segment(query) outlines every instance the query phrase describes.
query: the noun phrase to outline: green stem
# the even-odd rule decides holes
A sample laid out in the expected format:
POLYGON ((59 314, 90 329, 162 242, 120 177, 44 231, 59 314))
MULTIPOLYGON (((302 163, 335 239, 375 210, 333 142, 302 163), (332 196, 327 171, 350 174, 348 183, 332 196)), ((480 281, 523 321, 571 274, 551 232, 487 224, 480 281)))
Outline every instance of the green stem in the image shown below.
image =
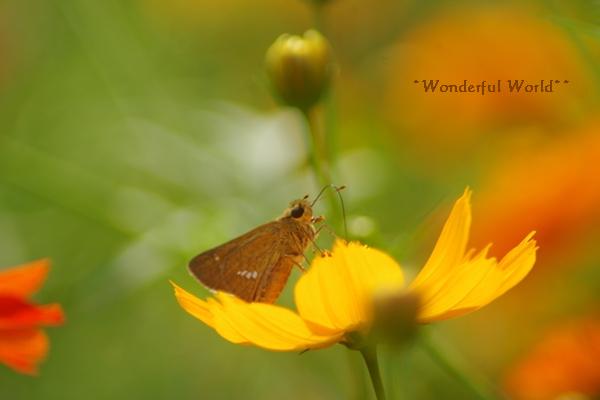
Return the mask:
MULTIPOLYGON (((314 172, 318 186, 322 188, 331 184, 330 166, 328 158, 328 152, 326 146, 326 140, 323 125, 319 111, 322 111, 317 107, 313 107, 302 111, 306 121, 309 140, 309 161, 314 172)), ((337 221, 337 209, 335 196, 327 195, 326 197, 328 206, 327 215, 332 219, 337 221)))
POLYGON ((347 357, 349 368, 350 377, 350 381, 353 385, 348 389, 349 393, 348 398, 354 400, 364 400, 368 396, 367 394, 369 389, 364 378, 362 361, 356 356, 355 352, 350 350, 345 352, 347 357))
POLYGON ((327 153, 325 147, 324 133, 319 120, 316 107, 313 107, 302 111, 306 121, 309 140, 309 156, 310 162, 316 176, 319 186, 323 187, 331 183, 331 180, 329 174, 329 167, 327 159, 327 153))
MULTIPOLYGON (((337 115, 336 105, 334 101, 334 92, 331 86, 323 95, 320 101, 322 108, 322 126, 323 132, 324 148, 327 152, 326 155, 330 165, 335 165, 336 159, 335 160, 336 153, 333 151, 336 147, 336 131, 337 115)), ((311 2, 313 14, 313 24, 317 31, 326 37, 328 36, 328 31, 326 21, 326 9, 328 1, 321 1, 313 0, 311 2)), ((336 73, 332 72, 331 85, 333 86, 336 73)), ((337 69, 332 67, 333 71, 337 69)))
POLYGON ((367 367, 373 386, 373 387, 377 400, 385 400, 386 398, 378 363, 378 359, 376 347, 367 346, 360 350, 367 367))
POLYGON ((498 398, 492 389, 482 382, 482 379, 477 379, 464 371, 457 366, 458 362, 452 358, 448 352, 442 350, 439 345, 434 342, 431 336, 424 332, 421 333, 420 340, 421 346, 436 363, 449 375, 473 394, 475 398, 482 400, 492 400, 498 398))
POLYGON ((313 0, 312 4, 313 12, 314 27, 315 25, 316 30, 325 35, 327 33, 325 32, 324 9, 325 5, 313 0))

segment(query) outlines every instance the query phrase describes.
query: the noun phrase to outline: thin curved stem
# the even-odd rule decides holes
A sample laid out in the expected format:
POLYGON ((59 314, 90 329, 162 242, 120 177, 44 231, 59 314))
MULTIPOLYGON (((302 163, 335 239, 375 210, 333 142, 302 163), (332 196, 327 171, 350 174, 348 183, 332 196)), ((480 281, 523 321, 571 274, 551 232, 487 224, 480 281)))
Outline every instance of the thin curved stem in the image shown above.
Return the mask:
POLYGON ((378 358, 377 354, 376 347, 368 346, 360 350, 368 370, 372 383, 373 387, 377 400, 385 400, 386 398, 378 363, 378 358))
POLYGON ((475 398, 482 400, 494 400, 498 398, 493 389, 489 388, 482 380, 472 376, 464 371, 457 364, 456 360, 453 360, 451 356, 441 349, 426 332, 423 332, 419 341, 421 346, 428 354, 445 372, 462 385, 466 389, 472 393, 475 398))

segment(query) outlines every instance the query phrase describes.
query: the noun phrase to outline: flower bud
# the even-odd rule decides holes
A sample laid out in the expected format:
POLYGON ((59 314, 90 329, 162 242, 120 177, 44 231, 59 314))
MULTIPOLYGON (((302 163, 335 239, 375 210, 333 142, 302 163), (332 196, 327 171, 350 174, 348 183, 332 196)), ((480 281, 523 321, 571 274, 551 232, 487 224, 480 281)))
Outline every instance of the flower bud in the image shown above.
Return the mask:
POLYGON ((329 85, 331 78, 332 64, 330 47, 326 39, 318 32, 314 30, 308 30, 303 37, 283 33, 271 46, 266 53, 266 70, 276 95, 286 104, 306 110, 316 104, 329 85))

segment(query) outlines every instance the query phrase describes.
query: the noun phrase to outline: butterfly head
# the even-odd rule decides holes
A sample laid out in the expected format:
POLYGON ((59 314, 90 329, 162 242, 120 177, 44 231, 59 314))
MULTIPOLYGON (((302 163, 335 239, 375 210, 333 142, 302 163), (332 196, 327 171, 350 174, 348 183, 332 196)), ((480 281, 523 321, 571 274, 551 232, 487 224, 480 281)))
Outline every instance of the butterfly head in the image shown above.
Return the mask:
POLYGON ((313 216, 312 207, 309 201, 305 197, 304 199, 300 199, 290 202, 289 206, 280 218, 281 219, 286 218, 290 218, 301 221, 307 222, 311 222, 313 216))

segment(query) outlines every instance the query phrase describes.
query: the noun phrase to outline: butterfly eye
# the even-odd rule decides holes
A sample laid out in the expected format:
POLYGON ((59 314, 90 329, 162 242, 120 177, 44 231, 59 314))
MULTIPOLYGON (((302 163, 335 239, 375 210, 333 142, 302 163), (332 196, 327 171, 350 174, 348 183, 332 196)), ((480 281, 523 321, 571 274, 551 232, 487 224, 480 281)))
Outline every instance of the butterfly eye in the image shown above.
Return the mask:
POLYGON ((295 207, 295 208, 291 210, 291 216, 294 218, 301 218, 304 212, 304 208, 300 207, 295 207))

